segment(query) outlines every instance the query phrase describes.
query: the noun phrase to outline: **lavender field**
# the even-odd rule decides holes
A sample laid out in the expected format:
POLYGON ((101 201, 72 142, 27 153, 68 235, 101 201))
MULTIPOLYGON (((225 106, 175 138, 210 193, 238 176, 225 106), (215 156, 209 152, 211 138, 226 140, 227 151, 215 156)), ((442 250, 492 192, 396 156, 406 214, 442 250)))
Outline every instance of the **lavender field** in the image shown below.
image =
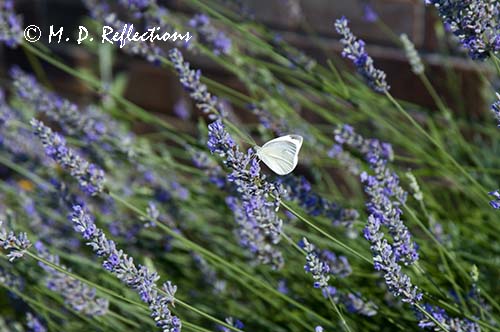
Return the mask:
MULTIPOLYGON (((408 0, 427 14, 426 28, 432 30, 433 49, 394 27, 399 18, 386 19, 392 7, 365 0, 351 1, 361 16, 352 18, 346 13, 330 17, 319 33, 314 27, 322 24, 304 6, 349 6, 339 0, 279 0, 264 13, 277 22, 262 22, 251 0, 77 0, 84 12, 70 27, 40 28, 18 0, 0 0, 0 61, 5 71, 0 83, 0 332, 93 331, 234 332, 435 331, 459 332, 500 331, 500 188, 500 2, 491 0, 408 0), (389 72, 377 63, 389 42, 393 50, 385 59, 389 72), (297 23, 296 27, 277 33, 278 20, 297 23), (364 40, 372 28, 383 32, 382 38, 364 40), (307 47, 289 38, 299 34, 308 42, 307 47), (160 84, 156 74, 170 78, 168 88, 160 84), (159 105, 172 112, 155 111, 155 97, 161 97, 159 105), (86 55, 79 63, 75 54, 86 55)), ((72 14, 47 5, 54 18, 72 14)), ((32 0, 33 9, 42 2, 32 0)))

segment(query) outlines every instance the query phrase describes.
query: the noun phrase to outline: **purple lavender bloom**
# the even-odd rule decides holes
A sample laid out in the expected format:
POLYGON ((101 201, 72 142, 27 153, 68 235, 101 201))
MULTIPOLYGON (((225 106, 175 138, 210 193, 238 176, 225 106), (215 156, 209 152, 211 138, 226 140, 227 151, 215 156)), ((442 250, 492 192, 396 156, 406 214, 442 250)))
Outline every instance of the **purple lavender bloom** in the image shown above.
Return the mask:
POLYGON ((322 289, 322 293, 323 297, 327 299, 330 298, 335 298, 335 297, 337 294, 338 293, 336 288, 329 285, 323 288, 322 289))
MULTIPOLYGON (((244 328, 244 325, 240 320, 232 318, 233 317, 229 317, 225 319, 225 320, 227 324, 240 330, 244 328)), ((225 326, 219 325, 217 327, 219 331, 224 332, 231 332, 232 330, 225 326)))
POLYGON ((370 176, 365 172, 361 174, 361 180, 370 199, 367 204, 369 215, 367 225, 364 230, 364 236, 371 244, 371 248, 374 258, 374 266, 376 270, 384 272, 385 281, 390 291, 396 296, 401 296, 403 302, 414 304, 422 300, 422 295, 412 283, 409 277, 401 271, 400 263, 411 264, 418 259, 417 247, 413 241, 409 231, 401 219, 402 211, 399 206, 405 202, 407 194, 400 186, 398 176, 387 167, 388 161, 392 160, 392 148, 389 144, 380 142, 374 139, 366 140, 361 136, 355 133, 353 128, 349 126, 342 126, 335 131, 335 139, 338 144, 345 145, 360 151, 365 157, 375 174, 370 176), (389 243, 380 229, 383 226, 387 227, 392 238, 393 242, 389 243))
MULTIPOLYGON (((43 263, 38 264, 44 269, 47 274, 46 280, 47 288, 53 291, 61 294, 65 302, 76 311, 92 317, 105 315, 108 311, 109 303, 107 299, 96 297, 96 289, 88 286, 80 281, 70 277, 66 274, 55 269, 43 263)), ((55 265, 70 272, 72 271, 60 263, 60 258, 56 255, 51 255, 41 242, 36 242, 35 247, 40 257, 55 265)))
POLYGON ((14 0, 0 0, 0 42, 4 42, 8 47, 16 47, 21 44, 23 40, 22 21, 21 17, 16 15, 14 11, 14 0))
MULTIPOLYGON (((367 204, 368 210, 372 216, 379 220, 381 224, 387 227, 393 239, 392 248, 396 257, 396 261, 401 261, 406 265, 411 264, 418 259, 417 246, 412 240, 410 232, 401 219, 402 211, 399 206, 405 203, 407 194, 399 184, 399 178, 396 173, 390 170, 387 166, 388 161, 392 161, 393 155, 392 145, 374 139, 365 139, 360 135, 356 134, 351 126, 345 125, 335 130, 335 140, 338 145, 346 145, 362 153, 375 174, 369 176, 365 171, 361 175, 361 180, 365 185, 365 192, 369 195, 370 200, 367 204)), ((365 238, 369 234, 365 230, 365 238)))
POLYGON ((2 267, 0 267, 0 284, 8 288, 18 290, 23 290, 25 282, 24 279, 19 276, 13 274, 2 267))
POLYGON ((183 120, 187 120, 191 117, 191 112, 188 104, 184 98, 180 98, 175 104, 173 110, 175 115, 179 118, 183 120))
POLYGON ((97 228, 94 223, 92 216, 81 205, 75 205, 69 219, 73 224, 75 231, 82 234, 83 238, 88 241, 87 245, 91 247, 98 256, 104 258, 103 267, 112 273, 125 284, 137 292, 141 298, 149 307, 152 313, 151 315, 157 325, 164 332, 181 332, 181 320, 177 317, 172 315, 168 307, 174 303, 177 287, 168 281, 162 285, 162 293, 160 293, 156 284, 160 277, 157 273, 150 271, 147 267, 135 264, 132 258, 122 251, 117 249, 114 241, 108 239, 101 229, 97 228))
POLYGON ((219 101, 217 97, 212 95, 208 90, 206 85, 201 82, 201 70, 191 70, 188 62, 185 62, 181 52, 175 48, 169 52, 169 58, 179 75, 179 79, 185 90, 189 93, 191 98, 195 101, 197 106, 201 109, 203 113, 208 114, 210 119, 214 120, 219 118, 225 116, 225 112, 223 104, 219 101))
POLYGON ((136 10, 137 9, 142 10, 146 8, 156 1, 152 0, 119 0, 120 4, 127 7, 132 10, 136 10))
POLYGON ((277 289, 280 293, 285 294, 289 294, 289 289, 287 285, 287 281, 284 279, 282 279, 278 281, 278 284, 277 289))
POLYGON ((224 159, 224 165, 231 170, 226 179, 229 184, 233 186, 235 194, 227 198, 226 202, 233 211, 235 215, 238 227, 237 232, 241 245, 246 248, 261 262, 265 264, 271 264, 276 270, 283 266, 283 258, 281 253, 276 247, 280 240, 283 221, 276 212, 280 205, 279 198, 282 193, 281 187, 266 181, 265 175, 261 174, 259 164, 255 158, 255 153, 252 148, 243 154, 219 119, 209 125, 209 138, 207 144, 211 152, 217 154, 224 159), (277 198, 271 200, 267 199, 272 195, 277 198))
POLYGON ((315 330, 314 332, 324 332, 324 328, 321 326, 317 326, 316 325, 315 330))
POLYGON ((279 243, 281 235, 282 220, 276 215, 273 203, 260 196, 252 196, 254 199, 240 199, 230 196, 226 198, 226 203, 233 212, 237 226, 236 233, 241 246, 249 250, 252 255, 261 263, 270 265, 275 269, 281 269, 284 263, 282 254, 276 246, 279 243))
POLYGON ((7 257, 8 257, 10 262, 13 262, 15 259, 22 258, 27 250, 31 247, 31 243, 28 238, 25 232, 18 233, 17 235, 12 231, 8 231, 2 226, 3 222, 0 220, 0 245, 4 250, 8 251, 7 257))
MULTIPOLYGON (((444 327, 451 332, 479 332, 482 330, 478 324, 467 319, 452 318, 448 316, 444 309, 438 307, 425 304, 424 309, 436 320, 444 327)), ((426 316, 419 312, 418 311, 417 315, 419 322, 418 326, 424 329, 435 331, 438 327, 435 322, 426 316)))
POLYGON ((215 153, 222 157, 230 156, 233 152, 236 146, 235 142, 225 128, 221 121, 216 121, 208 125, 209 133, 209 137, 207 143, 208 148, 212 154, 215 153))
POLYGON ((312 244, 304 237, 298 245, 306 252, 306 263, 304 266, 304 270, 308 273, 312 274, 314 281, 313 286, 316 288, 324 288, 328 286, 328 282, 330 277, 330 269, 329 265, 322 260, 316 250, 315 246, 312 244))
POLYGON ((21 162, 25 164, 29 163, 29 166, 49 165, 53 163, 33 142, 33 136, 30 130, 28 130, 24 127, 19 126, 18 123, 26 121, 22 113, 18 110, 11 107, 5 98, 4 92, 0 88, 0 148, 9 154, 13 161, 17 163, 21 162))
POLYGON ((208 178, 211 183, 215 185, 219 188, 224 188, 226 185, 226 176, 221 166, 216 163, 208 154, 200 151, 195 151, 191 149, 192 159, 194 165, 204 171, 208 178))
POLYGON ((51 120, 58 123, 64 132, 71 135, 78 133, 82 133, 90 141, 95 141, 100 139, 108 130, 103 122, 109 119, 99 119, 86 112, 81 112, 77 105, 50 92, 39 84, 36 80, 34 76, 28 74, 17 67, 13 67, 10 71, 10 75, 13 80, 13 84, 15 92, 20 99, 34 108, 36 112, 44 114, 51 120))
POLYGON ((7 103, 6 99, 5 98, 5 93, 3 89, 0 89, 0 128, 6 124, 11 118, 15 117, 12 110, 7 103))
POLYGON ((156 227, 159 219, 160 217, 160 213, 155 203, 150 201, 149 203, 148 201, 148 207, 146 208, 146 212, 148 216, 148 218, 144 221, 148 221, 147 222, 144 227, 156 227))
POLYGON ((374 67, 373 60, 368 54, 365 49, 365 43, 363 40, 359 39, 353 34, 348 26, 348 20, 344 17, 343 17, 335 22, 335 27, 338 33, 342 35, 341 43, 344 45, 342 56, 351 60, 356 67, 358 72, 373 90, 380 93, 387 93, 390 88, 386 81, 386 74, 382 71, 374 67))
POLYGON ((378 14, 376 12, 371 4, 367 2, 368 3, 363 4, 363 16, 364 20, 371 23, 376 22, 379 18, 378 14))
POLYGON ((334 253, 328 250, 324 250, 319 253, 320 258, 324 262, 329 266, 329 270, 331 274, 341 278, 344 278, 348 276, 352 273, 352 269, 346 257, 344 256, 338 256, 334 253))
POLYGON ((84 192, 90 195, 97 195, 103 191, 104 187, 104 171, 81 157, 73 150, 67 147, 64 137, 54 132, 42 122, 32 118, 31 124, 34 130, 35 135, 40 139, 45 149, 46 154, 53 159, 65 169, 69 171, 72 176, 76 178, 84 192))
POLYGON ((189 21, 189 25, 197 30, 201 42, 208 45, 211 47, 215 55, 226 55, 230 53, 232 46, 232 42, 230 38, 223 32, 216 29, 211 23, 210 19, 207 15, 203 14, 197 14, 189 21))
POLYGON ((497 53, 500 49, 500 4, 495 0, 472 0, 468 1, 452 0, 426 0, 427 4, 435 6, 443 22, 460 41, 463 47, 467 49, 471 58, 481 60, 488 59, 491 53, 497 53))
POLYGON ((371 301, 364 301, 359 294, 348 293, 344 293, 338 290, 334 287, 328 285, 322 289, 322 294, 325 299, 331 298, 335 303, 343 303, 349 312, 369 317, 373 316, 377 314, 378 307, 371 301))
MULTIPOLYGON (((134 27, 131 23, 120 20, 115 13, 111 12, 110 9, 109 3, 98 0, 84 0, 84 3, 90 12, 92 17, 103 24, 111 27, 115 31, 130 31, 132 36, 134 32, 134 27)), ((119 45, 124 52, 133 55, 138 55, 144 58, 148 61, 155 63, 159 62, 160 58, 164 53, 162 49, 153 43, 145 41, 139 41, 135 42, 128 42, 123 45, 119 45)), ((131 12, 135 14, 136 17, 142 17, 142 13, 141 10, 147 6, 150 1, 146 0, 138 0, 136 1, 131 1, 131 12)), ((128 6, 128 1, 124 0, 120 1, 128 6)))
POLYGON ((28 332, 46 332, 47 330, 45 326, 42 323, 36 316, 31 313, 28 312, 26 316, 27 325, 28 329, 28 332))
POLYGON ((215 294, 222 293, 226 288, 227 284, 225 280, 219 279, 215 270, 212 266, 210 266, 206 260, 201 256, 193 252, 191 255, 200 274, 202 277, 204 285, 205 284, 212 287, 215 294))
POLYGON ((364 301, 359 294, 348 293, 342 297, 341 301, 344 303, 346 307, 349 312, 369 317, 376 315, 378 307, 371 301, 364 301))

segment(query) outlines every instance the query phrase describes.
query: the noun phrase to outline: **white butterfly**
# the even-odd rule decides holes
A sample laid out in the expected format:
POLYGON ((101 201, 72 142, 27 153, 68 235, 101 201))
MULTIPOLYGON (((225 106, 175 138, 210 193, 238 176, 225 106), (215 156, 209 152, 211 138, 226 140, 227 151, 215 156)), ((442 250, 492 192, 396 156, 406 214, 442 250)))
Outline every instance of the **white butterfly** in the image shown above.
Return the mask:
POLYGON ((261 147, 257 146, 255 147, 257 156, 263 162, 273 171, 279 175, 285 175, 291 173, 297 165, 298 161, 298 154, 303 142, 303 137, 298 135, 287 135, 273 139, 266 143, 261 147))

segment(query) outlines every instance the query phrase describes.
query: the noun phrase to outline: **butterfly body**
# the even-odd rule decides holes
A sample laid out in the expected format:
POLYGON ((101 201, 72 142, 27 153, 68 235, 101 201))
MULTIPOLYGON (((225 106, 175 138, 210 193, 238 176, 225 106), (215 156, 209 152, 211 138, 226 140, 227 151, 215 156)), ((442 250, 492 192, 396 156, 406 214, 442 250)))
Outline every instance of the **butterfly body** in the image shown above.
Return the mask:
POLYGON ((294 170, 298 163, 298 155, 304 139, 298 135, 286 135, 272 140, 266 143, 261 147, 255 146, 257 157, 274 172, 279 175, 285 175, 290 173, 294 170))

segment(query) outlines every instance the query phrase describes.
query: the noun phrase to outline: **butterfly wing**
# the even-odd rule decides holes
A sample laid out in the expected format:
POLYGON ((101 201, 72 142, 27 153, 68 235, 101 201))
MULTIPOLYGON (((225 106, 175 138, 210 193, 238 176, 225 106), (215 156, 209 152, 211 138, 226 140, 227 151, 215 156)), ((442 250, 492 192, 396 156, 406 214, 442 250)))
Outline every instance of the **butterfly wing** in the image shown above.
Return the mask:
POLYGON ((273 171, 279 175, 285 175, 291 173, 297 165, 298 161, 298 154, 302 145, 303 139, 300 135, 287 135, 272 140, 266 143, 257 151, 257 155, 260 159, 263 162, 273 171))

